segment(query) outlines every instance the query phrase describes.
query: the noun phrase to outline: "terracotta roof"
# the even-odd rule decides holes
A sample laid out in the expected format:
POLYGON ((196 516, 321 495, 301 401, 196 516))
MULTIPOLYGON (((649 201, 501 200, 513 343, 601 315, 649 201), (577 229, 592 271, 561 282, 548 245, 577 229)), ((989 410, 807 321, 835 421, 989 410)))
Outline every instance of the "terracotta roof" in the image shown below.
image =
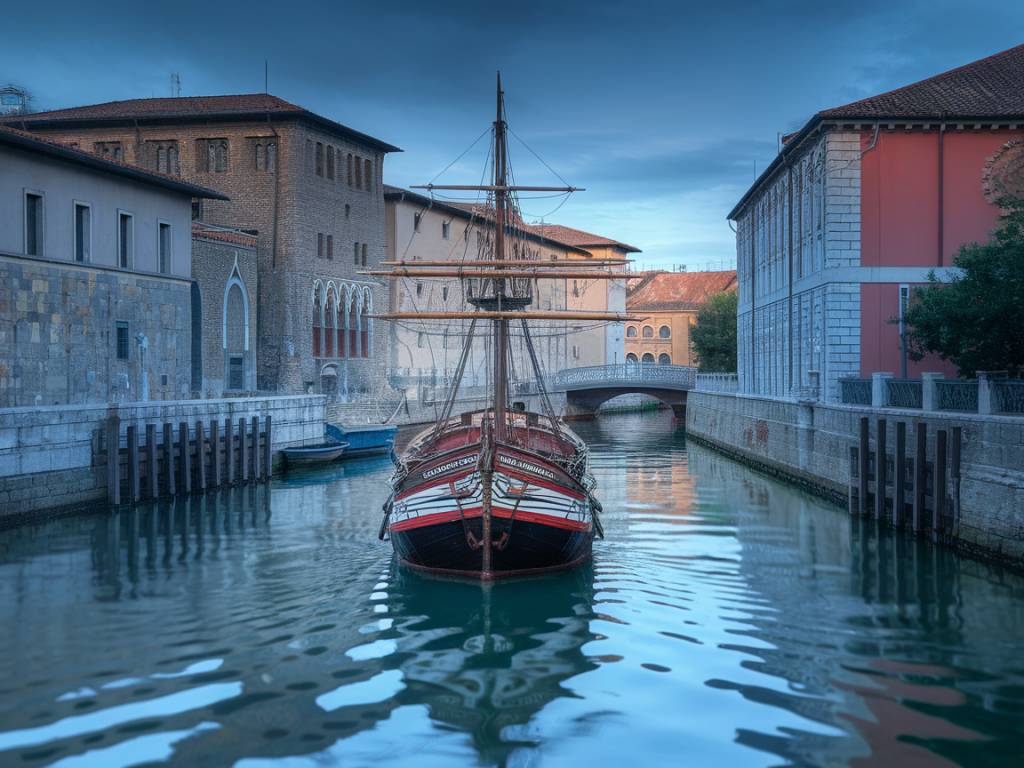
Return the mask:
POLYGON ((199 221, 192 221, 192 237, 229 243, 242 247, 255 248, 257 243, 256 235, 238 230, 220 228, 211 226, 199 221))
POLYGON ((123 100, 3 118, 0 122, 27 127, 31 125, 50 126, 73 124, 90 124, 126 121, 155 122, 200 120, 207 121, 221 121, 251 119, 265 119, 268 114, 285 118, 300 118, 387 152, 402 151, 396 147, 314 113, 302 107, 269 94, 241 94, 234 95, 175 97, 123 100))
POLYGON ((192 197, 225 200, 230 199, 222 193, 184 181, 178 177, 150 170, 126 162, 103 158, 89 152, 27 132, 0 125, 0 144, 16 147, 87 166, 99 171, 121 176, 167 188, 192 197))
POLYGON ((553 224, 543 224, 539 225, 528 225, 530 229, 551 239, 578 247, 595 246, 610 246, 618 248, 626 252, 640 252, 640 249, 622 242, 566 226, 553 224))
POLYGON ((825 121, 908 121, 964 121, 1024 120, 1024 43, 1001 52, 900 88, 816 113, 800 130, 785 137, 782 149, 728 214, 727 219, 734 219, 764 182, 773 177, 791 153, 825 121))
POLYGON ((694 310, 703 306, 712 295, 736 290, 736 270, 727 271, 697 272, 658 272, 648 273, 649 277, 640 281, 628 293, 626 303, 627 311, 641 310, 652 311, 694 310))
POLYGON ((908 85, 878 95, 819 112, 818 116, 824 119, 847 118, 888 118, 895 119, 918 118, 992 118, 1024 116, 1024 44, 908 85))

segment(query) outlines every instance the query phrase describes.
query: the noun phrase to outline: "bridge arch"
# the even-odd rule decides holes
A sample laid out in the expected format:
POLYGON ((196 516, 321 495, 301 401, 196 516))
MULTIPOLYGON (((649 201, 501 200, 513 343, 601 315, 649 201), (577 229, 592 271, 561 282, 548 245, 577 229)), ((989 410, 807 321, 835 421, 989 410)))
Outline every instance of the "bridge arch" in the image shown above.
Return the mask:
POLYGON ((554 389, 566 393, 566 418, 575 419, 593 418, 601 405, 609 400, 624 394, 636 393, 649 395, 671 406, 679 419, 684 416, 687 394, 695 385, 696 368, 655 363, 652 354, 649 362, 630 361, 624 364, 575 368, 561 371, 554 377, 554 389))

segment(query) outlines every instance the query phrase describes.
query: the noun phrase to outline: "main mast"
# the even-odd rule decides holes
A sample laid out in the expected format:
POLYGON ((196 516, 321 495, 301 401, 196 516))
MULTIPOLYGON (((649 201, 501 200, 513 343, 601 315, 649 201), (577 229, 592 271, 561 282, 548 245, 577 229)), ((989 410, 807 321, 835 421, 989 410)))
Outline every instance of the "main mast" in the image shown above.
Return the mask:
MULTIPOLYGON (((499 71, 497 78, 496 117, 494 125, 495 240, 494 256, 497 263, 505 260, 505 235, 507 196, 507 171, 506 126, 504 119, 503 96, 499 71)), ((493 325, 494 372, 494 439, 499 440, 505 437, 507 393, 508 321, 504 318, 494 318, 493 325)), ((505 294, 505 279, 494 278, 494 287, 497 310, 501 312, 505 294)))

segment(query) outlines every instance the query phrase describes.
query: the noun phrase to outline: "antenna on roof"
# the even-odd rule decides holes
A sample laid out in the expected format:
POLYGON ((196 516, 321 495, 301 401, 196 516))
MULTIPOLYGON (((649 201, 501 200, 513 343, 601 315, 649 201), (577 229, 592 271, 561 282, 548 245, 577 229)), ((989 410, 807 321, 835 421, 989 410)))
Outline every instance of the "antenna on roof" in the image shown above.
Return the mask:
POLYGON ((173 71, 170 76, 171 92, 171 97, 180 97, 181 93, 181 82, 179 73, 173 71))

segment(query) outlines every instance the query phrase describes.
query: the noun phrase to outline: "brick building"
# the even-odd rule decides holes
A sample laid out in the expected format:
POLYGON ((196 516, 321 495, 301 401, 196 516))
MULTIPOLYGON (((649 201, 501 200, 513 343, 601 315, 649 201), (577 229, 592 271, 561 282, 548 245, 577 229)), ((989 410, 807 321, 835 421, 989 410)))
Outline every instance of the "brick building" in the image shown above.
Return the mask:
POLYGON ((649 272, 631 279, 627 286, 626 310, 632 314, 643 316, 643 321, 626 323, 625 336, 626 361, 668 365, 696 365, 691 339, 691 329, 702 306, 715 294, 736 291, 736 271, 730 270, 701 272, 649 272))
POLYGON ((1024 194, 1024 46, 1020 46, 884 94, 816 113, 799 131, 785 138, 782 150, 727 216, 736 223, 739 294, 738 370, 741 392, 787 397, 809 384, 808 371, 820 372, 824 397, 831 402, 839 399, 839 380, 885 370, 907 378, 925 370, 953 372, 951 366, 932 358, 916 363, 907 359, 901 315, 912 287, 924 283, 930 270, 946 275, 961 244, 986 241, 1000 213, 994 201, 1006 193, 1024 194))
POLYGON ((0 407, 128 401, 187 397, 192 389, 190 362, 193 351, 190 215, 192 199, 223 199, 220 194, 176 178, 105 159, 21 132, 0 127, 0 407))
POLYGON ((376 264, 384 254, 384 208, 382 175, 385 154, 398 148, 271 95, 186 97, 128 100, 19 116, 15 125, 99 155, 135 164, 213 188, 231 199, 197 201, 195 217, 209 224, 255 231, 258 276, 256 388, 290 394, 308 391, 348 394, 368 391, 385 363, 372 352, 385 347, 386 331, 364 316, 372 309, 386 307, 386 287, 356 276, 356 270, 376 264), (335 337, 324 334, 326 327, 341 328, 335 337))

